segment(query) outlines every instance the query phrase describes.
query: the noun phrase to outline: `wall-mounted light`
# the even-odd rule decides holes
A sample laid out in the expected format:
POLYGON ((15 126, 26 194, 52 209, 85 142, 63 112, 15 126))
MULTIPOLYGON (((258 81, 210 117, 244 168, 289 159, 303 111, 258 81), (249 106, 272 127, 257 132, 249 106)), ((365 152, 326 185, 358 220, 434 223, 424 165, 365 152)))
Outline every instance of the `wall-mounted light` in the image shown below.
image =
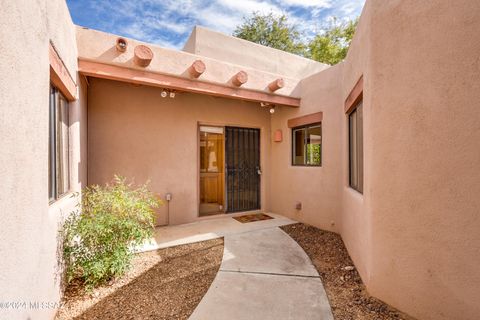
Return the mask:
POLYGON ((260 102, 260 106, 262 107, 269 108, 269 111, 272 115, 275 111, 275 108, 276 106, 272 104, 264 102, 260 102))
POLYGON ((167 89, 163 89, 160 95, 161 95, 162 98, 170 97, 171 98, 175 98, 176 96, 176 92, 173 90, 167 89))

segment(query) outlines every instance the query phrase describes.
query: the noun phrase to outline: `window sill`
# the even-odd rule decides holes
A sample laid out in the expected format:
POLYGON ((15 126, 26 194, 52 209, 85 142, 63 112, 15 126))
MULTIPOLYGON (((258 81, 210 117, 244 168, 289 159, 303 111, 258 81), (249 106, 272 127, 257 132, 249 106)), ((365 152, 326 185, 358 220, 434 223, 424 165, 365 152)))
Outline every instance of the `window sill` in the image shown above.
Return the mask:
POLYGON ((61 205, 63 203, 67 202, 67 200, 74 200, 74 195, 76 192, 70 190, 59 197, 59 198, 52 200, 49 201, 49 208, 50 208, 61 205))
POLYGON ((289 166, 296 168, 294 167, 305 168, 322 168, 322 165, 296 165, 292 164, 289 166))
POLYGON ((353 195, 357 197, 360 197, 362 199, 364 198, 364 194, 361 192, 353 188, 348 185, 346 187, 347 192, 349 192, 353 195))

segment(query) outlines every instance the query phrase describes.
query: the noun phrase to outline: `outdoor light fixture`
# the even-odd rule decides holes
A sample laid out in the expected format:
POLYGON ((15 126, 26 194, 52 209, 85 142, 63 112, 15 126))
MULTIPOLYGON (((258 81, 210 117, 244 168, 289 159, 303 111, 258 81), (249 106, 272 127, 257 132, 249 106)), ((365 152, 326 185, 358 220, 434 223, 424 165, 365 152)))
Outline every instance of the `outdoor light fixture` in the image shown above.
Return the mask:
POLYGON ((173 90, 167 89, 163 89, 161 93, 161 97, 164 98, 168 97, 173 98, 177 97, 176 96, 176 92, 173 90))
POLYGON ((260 102, 260 105, 261 107, 270 108, 269 111, 272 115, 275 111, 275 108, 276 106, 272 104, 264 102, 260 102))

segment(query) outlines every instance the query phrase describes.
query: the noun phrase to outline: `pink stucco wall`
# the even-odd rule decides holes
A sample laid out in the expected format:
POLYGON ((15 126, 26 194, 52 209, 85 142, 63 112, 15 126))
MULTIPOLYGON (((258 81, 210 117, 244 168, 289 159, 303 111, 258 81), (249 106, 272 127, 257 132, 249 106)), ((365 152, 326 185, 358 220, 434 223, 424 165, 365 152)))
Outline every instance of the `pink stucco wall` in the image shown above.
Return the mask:
POLYGON ((60 57, 79 87, 78 100, 70 104, 70 140, 71 146, 70 163, 72 191, 79 191, 86 181, 86 117, 86 93, 84 84, 77 75, 77 48, 74 29, 65 1, 2 1, 0 13, 0 69, 2 75, 0 79, 0 172, 0 215, 2 220, 0 224, 0 300, 3 304, 0 313, 0 319, 51 319, 57 310, 60 294, 60 269, 58 263, 58 230, 61 219, 73 209, 75 201, 67 196, 50 205, 48 199, 48 136, 49 102, 49 42, 53 43, 60 57), (18 308, 4 306, 8 302, 17 303, 18 308), (34 307, 37 302, 45 307, 34 307))
MULTIPOLYGON (((480 154, 478 149, 480 138, 480 114, 474 106, 480 97, 479 57, 480 43, 471 39, 478 38, 480 5, 479 1, 461 1, 452 6, 450 1, 391 1, 371 0, 366 3, 357 32, 345 63, 301 81, 302 106, 297 113, 324 111, 323 158, 326 163, 335 161, 341 172, 328 170, 326 165, 320 169, 310 168, 311 176, 302 178, 302 173, 288 166, 290 145, 272 146, 272 159, 284 159, 272 165, 272 207, 276 210, 322 228, 330 228, 329 220, 338 220, 340 233, 370 293, 390 304, 420 319, 477 319, 480 311, 480 271, 480 220, 477 215, 480 205, 480 154), (364 166, 365 178, 363 195, 348 187, 348 136, 347 119, 343 110, 344 101, 362 74, 364 79, 364 166), (312 198, 301 212, 295 213, 292 207, 295 199, 312 198), (332 87, 325 93, 323 80, 327 80, 332 87), (336 77, 340 79, 340 95, 335 84, 336 77), (341 148, 328 148, 333 140, 341 148), (273 199, 278 199, 284 205, 279 207, 273 199), (325 192, 324 183, 332 190, 325 192), (336 127, 331 134, 328 126, 336 127), (339 201, 339 206, 327 205, 339 201)), ((293 112, 282 112, 273 117, 272 130, 284 125, 293 112)))
MULTIPOLYGON (((313 225, 340 233, 370 293, 399 309, 421 319, 477 319, 479 314, 480 288, 480 220, 478 216, 480 185, 480 113, 475 105, 480 99, 480 45, 478 41, 480 2, 472 0, 450 1, 368 0, 347 59, 342 63, 301 80, 293 75, 283 93, 302 97, 301 108, 278 107, 273 117, 260 104, 179 92, 175 99, 161 99, 160 89, 91 78, 88 88, 83 78, 77 75, 77 47, 74 28, 64 1, 8 2, 0 12, 0 34, 1 52, 0 105, 1 167, 0 202, 3 221, 0 225, 0 301, 57 302, 60 294, 57 260, 57 234, 59 223, 73 208, 75 201, 68 196, 48 205, 48 47, 51 40, 79 88, 78 101, 71 103, 70 156, 72 192, 80 190, 87 183, 105 183, 115 174, 122 174, 140 183, 150 179, 152 190, 162 196, 171 191, 170 224, 198 220, 198 123, 261 128, 262 180, 262 209, 282 214, 313 225), (347 122, 343 107, 346 97, 362 74, 364 79, 364 194, 360 194, 348 187, 348 155, 347 122), (287 126, 288 119, 323 111, 322 168, 291 167, 291 131, 287 126), (283 132, 283 142, 272 142, 273 133, 279 129, 283 132), (296 201, 303 202, 302 211, 295 210, 296 201)), ((111 51, 113 35, 78 29, 81 58, 122 65, 130 60, 111 51)), ((169 58, 152 63, 150 71, 178 74, 198 56, 155 47, 155 54, 169 58)), ((225 63, 217 58, 204 58, 211 73, 204 76, 207 81, 225 83, 241 66, 233 62, 225 63)), ((2 319, 50 319, 55 309, 0 310, 2 319)), ((258 90, 279 75, 255 70, 254 63, 246 66, 253 77, 249 89, 258 90)), ((165 219, 167 206, 159 210, 160 219, 165 219)))
POLYGON ((480 311, 479 265, 480 261, 480 222, 478 215, 480 204, 480 154, 478 150, 480 138, 480 112, 471 108, 480 98, 480 42, 474 41, 480 29, 480 3, 476 1, 457 1, 453 7, 450 1, 420 2, 416 1, 386 2, 377 0, 371 2, 366 12, 370 33, 369 63, 363 67, 368 70, 369 105, 365 104, 368 133, 364 138, 372 143, 365 158, 368 164, 369 190, 366 210, 370 216, 371 241, 369 287, 371 293, 421 319, 477 319, 480 311))
POLYGON ((301 83, 302 100, 300 108, 296 109, 284 107, 279 108, 272 117, 271 125, 272 135, 279 129, 283 132, 283 142, 271 142, 271 160, 270 164, 272 173, 269 186, 272 212, 279 213, 300 221, 313 222, 319 227, 328 230, 339 232, 340 214, 341 206, 340 177, 342 172, 341 161, 341 155, 342 141, 338 131, 344 119, 338 111, 338 103, 341 99, 341 75, 342 65, 339 65, 305 79, 301 83), (292 131, 287 125, 287 120, 316 112, 323 112, 322 131, 322 167, 291 166, 292 138, 292 131), (302 202, 302 210, 295 210, 296 202, 302 202))
POLYGON ((261 132, 261 164, 263 171, 261 178, 261 202, 263 210, 269 210, 266 188, 270 174, 269 162, 270 156, 270 114, 267 108, 261 108, 260 104, 179 92, 174 99, 160 97, 161 88, 137 86, 109 80, 91 79, 89 88, 88 105, 88 182, 97 184, 110 181, 115 173, 142 183, 150 180, 151 190, 163 198, 167 192, 172 193, 173 198, 168 207, 164 206, 159 209, 159 223, 165 222, 168 208, 170 216, 170 224, 192 222, 198 218, 199 195, 198 140, 198 124, 225 125, 259 128, 261 132))

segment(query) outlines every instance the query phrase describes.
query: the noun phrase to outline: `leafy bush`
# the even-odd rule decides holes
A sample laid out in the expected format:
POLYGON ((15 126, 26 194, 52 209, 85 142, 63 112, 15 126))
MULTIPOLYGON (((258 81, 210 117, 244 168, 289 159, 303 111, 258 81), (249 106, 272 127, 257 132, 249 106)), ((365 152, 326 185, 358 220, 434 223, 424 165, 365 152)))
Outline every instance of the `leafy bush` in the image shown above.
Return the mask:
POLYGON ((139 245, 152 236, 154 228, 154 208, 158 207, 163 203, 153 193, 148 190, 146 184, 135 188, 132 184, 127 184, 125 178, 115 176, 113 182, 103 187, 97 185, 85 188, 76 210, 66 219, 63 229, 63 253, 66 266, 67 284, 76 279, 82 280, 86 288, 90 289, 102 283, 125 273, 129 267, 133 256, 132 247, 139 245))

